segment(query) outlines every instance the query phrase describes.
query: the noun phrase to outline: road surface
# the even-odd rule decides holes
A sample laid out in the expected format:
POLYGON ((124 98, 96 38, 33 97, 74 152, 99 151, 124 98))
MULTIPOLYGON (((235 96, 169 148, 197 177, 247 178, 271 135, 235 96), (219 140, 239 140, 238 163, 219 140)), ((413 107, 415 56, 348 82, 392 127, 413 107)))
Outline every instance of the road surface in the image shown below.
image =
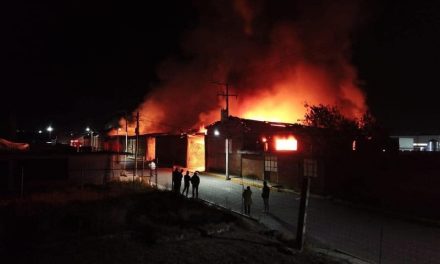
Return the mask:
MULTIPOLYGON (((309 200, 307 219, 307 232, 306 239, 315 244, 338 250, 357 257, 363 260, 375 263, 440 263, 440 228, 394 218, 374 212, 370 212, 340 203, 321 198, 314 197, 309 200)), ((244 186, 251 185, 253 203, 251 209, 251 216, 271 228, 280 231, 287 236, 295 236, 299 197, 295 192, 278 192, 274 189, 271 190, 270 201, 270 214, 263 213, 263 204, 261 193, 261 182, 255 181, 248 181, 244 182, 239 179, 228 181, 223 178, 201 173, 200 177, 199 198, 238 212, 243 212, 242 200, 241 195, 244 186)), ((171 169, 159 169, 157 179, 159 187, 171 189, 171 169)), ((191 188, 188 196, 191 197, 191 188)), ((152 182, 156 182, 153 177, 152 182)))

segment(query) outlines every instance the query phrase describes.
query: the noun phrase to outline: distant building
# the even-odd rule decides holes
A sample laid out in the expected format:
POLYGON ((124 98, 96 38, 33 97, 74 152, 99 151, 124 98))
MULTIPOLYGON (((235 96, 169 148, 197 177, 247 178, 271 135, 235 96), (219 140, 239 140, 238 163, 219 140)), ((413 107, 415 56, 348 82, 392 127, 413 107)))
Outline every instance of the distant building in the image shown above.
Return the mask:
MULTIPOLYGON (((159 167, 167 167, 178 166, 187 168, 191 170, 205 171, 205 146, 204 133, 186 133, 178 134, 156 133, 154 134, 147 134, 139 135, 137 145, 137 159, 147 161, 155 160, 159 167)), ((135 160, 136 144, 136 136, 127 136, 127 140, 125 136, 112 136, 104 142, 103 150, 107 151, 126 152, 129 160, 135 160)))
POLYGON ((440 139, 440 135, 402 135, 400 136, 391 136, 391 138, 397 139, 399 144, 399 151, 422 151, 435 152, 440 151, 439 145, 440 139))

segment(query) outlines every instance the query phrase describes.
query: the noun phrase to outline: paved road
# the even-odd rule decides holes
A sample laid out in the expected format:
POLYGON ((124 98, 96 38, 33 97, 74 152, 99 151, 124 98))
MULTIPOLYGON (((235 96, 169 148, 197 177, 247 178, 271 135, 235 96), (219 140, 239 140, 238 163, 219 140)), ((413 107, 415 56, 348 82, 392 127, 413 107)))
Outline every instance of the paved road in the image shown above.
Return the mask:
MULTIPOLYGON (((378 213, 366 211, 320 198, 310 198, 307 222, 307 239, 313 243, 342 251, 368 261, 376 263, 440 263, 440 228, 427 226, 385 216, 378 213)), ((263 202, 261 198, 261 189, 251 186, 253 201, 251 216, 273 229, 279 230, 288 236, 293 236, 296 229, 299 196, 291 192, 278 192, 272 189, 270 200, 270 214, 263 213, 263 202)), ((238 178, 233 181, 226 181, 220 177, 202 175, 199 190, 199 198, 222 206, 238 212, 243 212, 241 195, 243 186, 238 178)), ((171 169, 160 169, 158 173, 158 184, 163 188, 171 189, 171 169)))

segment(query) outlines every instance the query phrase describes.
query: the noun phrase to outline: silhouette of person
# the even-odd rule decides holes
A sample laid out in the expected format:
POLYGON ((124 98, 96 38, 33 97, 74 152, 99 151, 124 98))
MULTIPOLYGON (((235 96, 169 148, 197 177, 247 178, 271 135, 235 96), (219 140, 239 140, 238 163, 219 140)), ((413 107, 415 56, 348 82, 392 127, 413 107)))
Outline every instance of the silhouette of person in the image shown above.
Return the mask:
POLYGON ((189 171, 186 171, 186 173, 184 177, 184 188, 182 192, 182 195, 185 194, 185 190, 186 192, 186 197, 188 197, 188 194, 190 183, 191 178, 189 174, 189 171))
POLYGON ((269 212, 269 200, 270 190, 269 186, 268 186, 266 181, 263 182, 262 194, 261 194, 264 204, 264 211, 265 213, 269 212))
POLYGON ((192 197, 198 198, 198 188, 200 183, 200 179, 198 175, 198 172, 196 171, 191 178, 192 190, 192 197))
POLYGON ((176 187, 175 189, 175 184, 177 177, 178 172, 178 168, 176 167, 175 167, 172 172, 172 188, 171 188, 175 193, 176 187))
POLYGON ((244 208, 245 214, 250 215, 250 210, 252 202, 252 192, 250 188, 250 186, 248 186, 243 192, 242 196, 243 198, 244 204, 244 208))
POLYGON ((176 193, 180 194, 181 185, 183 176, 183 169, 179 170, 181 171, 177 171, 175 180, 174 184, 175 190, 176 193))

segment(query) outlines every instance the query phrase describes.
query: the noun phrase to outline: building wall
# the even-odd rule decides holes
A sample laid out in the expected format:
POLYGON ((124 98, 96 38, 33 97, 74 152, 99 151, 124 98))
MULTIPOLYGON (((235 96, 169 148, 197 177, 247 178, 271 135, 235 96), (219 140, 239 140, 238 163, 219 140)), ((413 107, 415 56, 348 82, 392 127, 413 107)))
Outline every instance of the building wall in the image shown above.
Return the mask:
POLYGON ((158 166, 163 167, 169 167, 175 166, 187 167, 187 140, 186 136, 183 137, 179 135, 161 135, 156 137, 156 157, 158 162, 158 166))
POLYGON ((18 155, 0 155, 0 176, 0 193, 19 193, 22 185, 25 193, 41 190, 45 190, 50 187, 55 188, 60 185, 89 184, 103 184, 109 181, 118 180, 122 165, 121 160, 123 156, 115 154, 103 153, 46 154, 36 153, 38 154, 18 155))
POLYGON ((285 187, 293 188, 299 190, 303 171, 302 168, 302 161, 299 156, 294 154, 290 155, 279 154, 277 155, 278 161, 278 179, 272 179, 271 182, 276 183, 285 187))
POLYGON ((207 136, 206 139, 206 146, 205 144, 207 156, 206 159, 206 168, 208 171, 223 172, 225 171, 225 143, 224 138, 209 136, 207 136))
POLYGON ((242 176, 244 177, 251 178, 255 178, 261 180, 265 179, 264 178, 264 158, 260 155, 243 155, 242 164, 242 176))
POLYGON ((101 184, 118 179, 123 165, 122 161, 123 159, 123 155, 111 154, 83 154, 81 155, 72 155, 67 158, 68 163, 68 167, 67 169, 69 182, 80 184, 101 184))
MULTIPOLYGON (((209 171, 221 172, 225 173, 226 147, 225 137, 206 136, 206 144, 205 146, 207 155, 206 156, 206 170, 209 171)), ((241 172, 242 160, 241 161, 242 155, 238 152, 241 150, 242 142, 239 137, 235 137, 230 140, 229 151, 229 168, 230 174, 240 176, 241 172)))

